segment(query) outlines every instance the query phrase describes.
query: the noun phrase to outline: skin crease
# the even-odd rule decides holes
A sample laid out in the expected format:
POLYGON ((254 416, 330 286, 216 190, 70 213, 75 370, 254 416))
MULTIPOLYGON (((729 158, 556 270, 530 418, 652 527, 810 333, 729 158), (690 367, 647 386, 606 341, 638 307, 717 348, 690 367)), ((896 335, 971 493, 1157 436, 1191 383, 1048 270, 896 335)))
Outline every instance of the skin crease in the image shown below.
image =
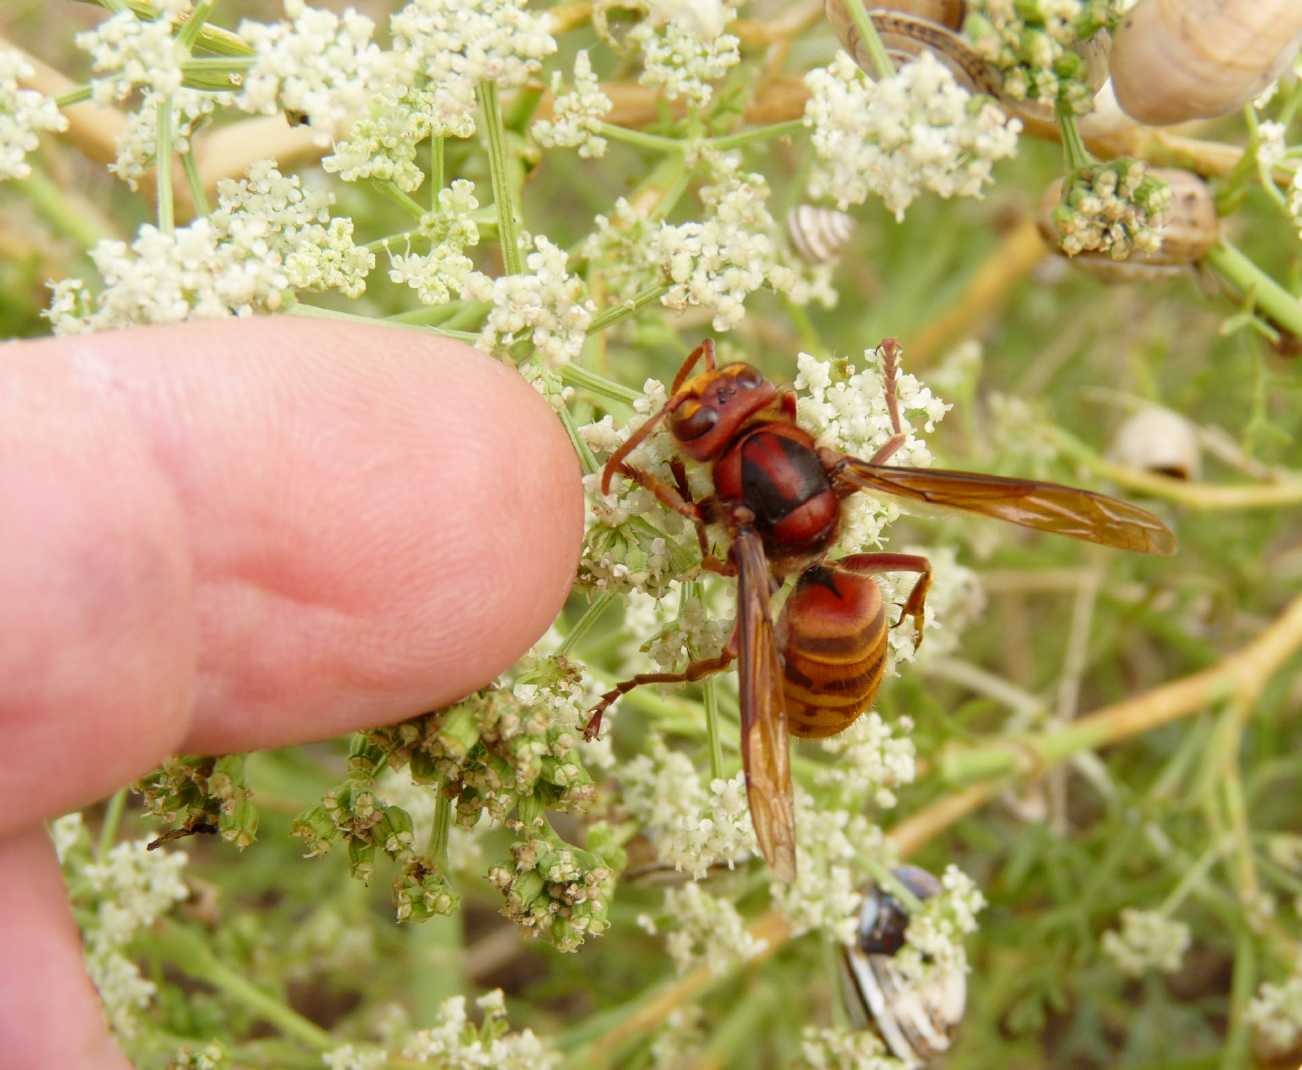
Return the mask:
POLYGON ((333 737, 355 728, 400 720, 457 699, 503 671, 543 633, 562 605, 575 569, 583 530, 578 461, 552 410, 511 369, 455 342, 416 332, 281 318, 151 328, 10 345, 0 365, 0 725, 10 759, 0 764, 0 1045, 7 1067, 123 1068, 88 980, 42 820, 100 799, 173 753, 224 753, 333 737))

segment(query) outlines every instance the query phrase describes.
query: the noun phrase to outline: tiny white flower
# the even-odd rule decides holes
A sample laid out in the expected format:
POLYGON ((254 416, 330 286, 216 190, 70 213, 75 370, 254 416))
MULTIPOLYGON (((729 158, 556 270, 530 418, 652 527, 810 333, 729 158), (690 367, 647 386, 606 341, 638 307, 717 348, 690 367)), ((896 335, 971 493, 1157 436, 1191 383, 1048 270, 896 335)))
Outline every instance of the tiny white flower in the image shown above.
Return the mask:
POLYGON ((162 96, 172 95, 182 86, 182 64, 187 57, 187 51, 174 36, 171 21, 165 14, 154 20, 141 19, 129 10, 122 10, 107 19, 94 29, 77 34, 75 40, 77 46, 92 55, 92 69, 98 77, 91 78, 92 95, 96 101, 107 104, 124 99, 138 85, 162 96))
POLYGON ((736 16, 733 4, 710 0, 700 3, 687 3, 682 0, 647 0, 648 16, 629 33, 628 41, 643 53, 643 71, 639 79, 643 84, 659 89, 669 99, 684 98, 690 107, 702 109, 708 105, 713 91, 711 83, 721 79, 740 59, 738 37, 721 32, 724 25, 736 16))
POLYGON ((68 122, 54 102, 37 91, 19 88, 19 81, 34 75, 34 70, 21 54, 11 49, 0 49, 0 181, 11 178, 25 178, 32 172, 24 157, 39 145, 38 131, 61 131, 67 128, 68 122))
MULTIPOLYGON (((157 148, 159 105, 163 98, 150 89, 143 94, 139 107, 129 114, 126 127, 116 144, 116 160, 108 165, 108 170, 134 189, 138 188, 139 180, 154 168, 157 148)), ((218 94, 182 88, 171 95, 172 137, 173 150, 178 154, 190 152, 193 134, 217 108, 218 94)))
POLYGON ((237 107, 253 113, 273 114, 284 109, 304 115, 319 145, 329 145, 362 110, 375 86, 390 74, 390 62, 372 40, 374 25, 370 19, 350 9, 340 17, 327 10, 310 7, 302 0, 284 0, 285 11, 290 21, 265 24, 245 20, 238 32, 255 50, 254 60, 234 101, 237 107))
POLYGON ((535 122, 531 130, 532 136, 541 145, 548 147, 577 147, 581 157, 591 158, 604 156, 608 142, 598 134, 600 123, 613 107, 612 102, 601 89, 593 70, 586 50, 581 50, 575 55, 574 86, 572 92, 560 93, 561 77, 558 71, 553 79, 552 88, 555 97, 552 119, 535 122))
POLYGON ((1246 1015, 1261 1045, 1267 1052, 1285 1054, 1295 1049, 1302 1036, 1302 973, 1296 973, 1281 984, 1263 983, 1249 1005, 1246 1015))
POLYGON ((911 201, 925 189, 944 197, 979 196, 992 178, 992 163, 1015 154, 1020 122, 1007 118, 995 102, 968 94, 956 81, 949 69, 927 50, 918 59, 902 67, 893 77, 875 82, 865 76, 846 53, 840 52, 829 67, 812 70, 804 77, 811 94, 805 110, 805 125, 812 127, 812 142, 818 161, 809 182, 811 196, 833 199, 841 209, 863 202, 870 193, 877 193, 900 221, 911 201))
POLYGON ((703 961, 715 975, 722 975, 735 965, 762 954, 767 948, 766 942, 755 938, 747 930, 745 921, 730 900, 709 894, 698 883, 690 882, 680 888, 669 888, 665 894, 663 913, 667 920, 666 948, 679 973, 684 973, 703 961))
POLYGON ((1122 930, 1110 930, 1103 934, 1102 950, 1110 957, 1121 972, 1129 976, 1139 976, 1151 970, 1171 974, 1178 970, 1191 942, 1191 934, 1188 925, 1170 918, 1160 912, 1127 908, 1121 912, 1122 930))
POLYGON ((466 290, 474 299, 489 302, 492 306, 476 345, 485 352, 504 354, 517 342, 529 340, 540 363, 554 367, 577 358, 587 337, 587 329, 596 311, 595 304, 586 294, 586 287, 580 278, 569 273, 567 253, 545 237, 539 236, 533 240, 534 251, 526 257, 527 273, 490 279, 481 276, 468 280, 466 290))

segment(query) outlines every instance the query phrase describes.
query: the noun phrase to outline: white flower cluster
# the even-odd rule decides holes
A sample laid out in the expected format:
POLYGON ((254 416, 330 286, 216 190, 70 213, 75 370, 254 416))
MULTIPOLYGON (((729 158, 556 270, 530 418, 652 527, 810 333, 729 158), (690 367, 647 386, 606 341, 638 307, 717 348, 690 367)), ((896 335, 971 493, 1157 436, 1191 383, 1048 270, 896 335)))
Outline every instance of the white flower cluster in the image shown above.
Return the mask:
MULTIPOLYGON (((159 106, 166 98, 148 89, 144 94, 139 107, 129 115, 125 130, 116 142, 116 160, 108 165, 108 170, 127 183, 132 190, 136 189, 140 180, 154 165, 157 147, 159 106)), ((218 94, 183 88, 171 95, 172 143, 175 152, 182 155, 191 151, 191 139, 197 129, 217 108, 218 94)))
POLYGON ((621 652, 624 656, 620 667, 623 672, 641 671, 647 661, 659 671, 679 671, 691 660, 717 656, 731 634, 736 600, 735 587, 730 584, 711 584, 706 598, 688 597, 688 588, 674 580, 660 598, 636 589, 629 592, 625 606, 623 630, 629 638, 621 652))
POLYGON ((1059 246, 1068 256, 1091 252, 1103 253, 1115 260, 1124 260, 1134 252, 1155 253, 1160 247, 1164 215, 1172 199, 1171 187, 1162 180, 1148 175, 1146 166, 1141 160, 1123 159, 1077 173, 1064 186, 1061 201, 1053 214, 1053 221, 1060 237, 1059 246))
POLYGON ((1255 1037, 1266 1052, 1284 1054, 1295 1050, 1302 1037, 1302 973, 1297 973, 1281 984, 1263 983, 1250 1003, 1246 1015, 1253 1028, 1255 1037))
POLYGON ((593 71, 587 50, 581 50, 576 54, 574 70, 574 87, 571 92, 561 93, 561 73, 556 71, 551 87, 554 95, 553 119, 534 122, 531 132, 535 140, 544 147, 576 147, 582 158, 596 158, 605 155, 607 141, 598 132, 602 121, 614 105, 603 91, 593 71))
POLYGON ((470 216, 478 207, 472 182, 458 178, 438 194, 437 210, 425 214, 419 227, 420 234, 432 242, 429 252, 396 254, 391 251, 389 277, 393 282, 406 285, 415 290, 423 303, 430 305, 442 304, 463 293, 472 283, 482 285, 476 277, 473 261, 463 251, 479 242, 478 227, 470 216))
MULTIPOLYGON (((335 140, 332 153, 322 159, 322 168, 350 182, 366 179, 390 181, 406 192, 416 191, 425 179, 424 172, 416 162, 417 148, 432 132, 441 136, 451 131, 437 125, 441 114, 437 100, 438 90, 433 87, 420 87, 392 80, 373 88, 366 101, 365 110, 349 127, 345 136, 335 140)), ((473 133, 473 124, 466 133, 473 133)))
POLYGON ((677 312, 698 305, 714 311, 713 327, 717 331, 731 330, 744 319, 744 298, 764 285, 777 250, 772 236, 777 227, 767 208, 768 186, 762 175, 741 171, 739 155, 718 156, 716 166, 717 182, 700 190, 706 213, 704 220, 673 225, 665 223, 649 236, 645 255, 661 264, 671 286, 661 302, 677 312))
POLYGON ((322 1054, 322 1061, 329 1070, 381 1070, 388 1062, 388 1054, 381 1048, 360 1048, 352 1044, 346 1044, 322 1054))
POLYGON ((1178 970, 1184 955, 1191 943, 1190 929, 1186 924, 1172 919, 1157 911, 1143 911, 1127 908, 1121 912, 1121 931, 1110 930, 1103 934, 1102 949, 1122 973, 1136 978, 1151 970, 1172 974, 1178 970))
POLYGON ((775 903, 787 917, 794 936, 818 929, 839 942, 849 944, 855 937, 858 912, 862 896, 859 890, 868 882, 869 874, 864 864, 866 858, 874 856, 887 865, 892 863, 882 832, 861 814, 833 808, 820 808, 808 794, 796 788, 797 879, 791 883, 773 881, 769 887, 775 903))
POLYGON ((711 84, 721 78, 740 61, 739 40, 735 35, 722 33, 723 26, 737 16, 734 5, 718 0, 690 3, 679 0, 647 0, 648 16, 629 33, 627 40, 642 52, 643 70, 639 80, 643 84, 661 90, 668 99, 684 98, 690 108, 703 109, 708 105, 713 91, 711 84))
POLYGON ((895 789, 912 782, 916 774, 916 751, 910 735, 914 723, 908 718, 902 718, 890 726, 875 712, 867 712, 844 731, 822 741, 822 749, 834 756, 834 762, 818 769, 815 779, 819 785, 833 789, 848 809, 859 809, 868 801, 882 809, 894 807, 897 801, 895 789))
POLYGON ((134 1034, 136 1011, 148 1005, 157 987, 143 976, 125 951, 132 939, 190 894, 180 875, 188 860, 184 853, 165 850, 149 851, 145 840, 115 845, 102 863, 91 859, 88 839, 80 814, 69 814, 52 823, 52 835, 73 903, 84 919, 82 937, 87 970, 99 993, 111 1028, 122 1037, 134 1034))
POLYGON ((412 73, 433 88, 434 133, 468 138, 475 130, 476 84, 493 83, 503 89, 517 88, 540 72, 542 58, 556 51, 556 41, 547 31, 549 22, 545 14, 527 11, 525 0, 412 0, 390 20, 397 55, 412 73))
POLYGON ((1259 122, 1257 132, 1258 139, 1257 154, 1257 161, 1261 169, 1268 174, 1283 161, 1287 150, 1286 139, 1286 130, 1283 123, 1268 120, 1259 122))
POLYGON ((529 340, 540 363, 553 367, 569 362, 579 355, 587 336, 587 329, 596 311, 595 303, 586 296, 586 287, 582 279, 569 273, 567 253, 542 235, 533 239, 534 250, 524 260, 529 272, 490 279, 481 275, 468 278, 466 286, 467 296, 492 304, 476 345, 483 351, 505 356, 516 342, 529 340))
POLYGON ((887 1053, 884 1043, 874 1031, 864 1029, 806 1027, 802 1033, 801 1047, 802 1061, 801 1066, 810 1070, 904 1070, 905 1065, 887 1053))
POLYGON ((890 78, 875 82, 866 77, 846 53, 840 52, 829 67, 811 70, 804 79, 810 91, 804 121, 812 130, 812 141, 818 161, 810 177, 810 195, 834 199, 840 208, 863 203, 871 192, 880 195, 899 221, 908 206, 925 189, 944 197, 981 195, 991 176, 993 162, 1014 155, 1021 123, 1008 117, 991 99, 969 95, 956 81, 949 69, 928 51, 890 78))
POLYGON ((247 179, 220 183, 218 209, 169 235, 150 225, 143 226, 134 242, 102 241, 89 253, 104 281, 103 289, 92 298, 81 279, 62 280, 54 285, 51 307, 46 314, 60 335, 146 323, 169 323, 202 318, 218 318, 278 309, 295 290, 337 289, 354 298, 364 292, 366 275, 374 265, 374 254, 353 244, 351 219, 329 217, 330 194, 304 190, 297 176, 282 176, 268 160, 253 166, 247 179))
POLYGON ((174 37, 169 15, 176 4, 166 5, 156 20, 143 20, 127 9, 119 11, 92 30, 76 34, 75 41, 77 46, 91 55, 93 71, 100 76, 90 80, 94 100, 105 104, 125 99, 135 87, 142 86, 160 95, 169 95, 182 88, 182 64, 188 57, 186 48, 174 37))
POLYGON ((976 915, 987 905, 984 897, 973 881, 951 863, 941 877, 942 891, 922 901, 921 906, 910 915, 904 945, 894 958, 894 962, 902 977, 909 979, 916 985, 924 985, 939 974, 968 971, 964 937, 977 929, 976 915))
MULTIPOLYGON (((600 493, 601 472, 584 477, 586 534, 579 566, 579 583, 592 590, 641 591, 659 600, 676 587, 675 581, 699 556, 693 527, 686 519, 660 506, 653 495, 623 477, 614 478, 609 496, 600 493)), ((611 416, 579 428, 579 435, 601 460, 615 451, 648 416, 664 406, 667 392, 663 383, 649 378, 643 385, 643 396, 635 402, 633 416, 622 427, 616 427, 611 416)), ((648 436, 628 458, 628 464, 666 477, 666 463, 678 453, 672 436, 661 426, 648 436)), ((705 473, 696 473, 691 483, 694 494, 705 491, 705 473)))
POLYGON ((445 1001, 439 1011, 437 1024, 433 1028, 419 1032, 404 1044, 403 1054, 405 1058, 437 1064, 441 1070, 552 1070, 561 1064, 560 1054, 550 1051, 529 1028, 514 1034, 508 1031, 503 993, 499 988, 478 998, 476 1004, 484 1018, 478 1029, 467 1017, 465 996, 456 995, 445 1001))
MULTIPOLYGON (((831 364, 804 353, 796 355, 799 423, 813 434, 818 444, 867 460, 893 434, 880 367, 880 356, 873 350, 865 350, 864 359, 876 365, 857 372, 850 364, 831 364)), ((925 467, 931 463, 931 453, 919 436, 908 414, 916 413, 923 431, 930 434, 951 407, 911 374, 899 373, 896 380, 898 406, 907 442, 889 460, 894 464, 925 467)), ((901 514, 899 502, 856 493, 842 504, 842 530, 833 552, 859 552, 881 543, 883 530, 901 514)), ((898 642, 911 644, 911 636, 901 636, 898 642)))
POLYGON ((640 823, 643 834, 655 845, 660 861, 699 880, 713 865, 726 864, 730 867, 754 854, 755 844, 742 773, 727 780, 717 779, 707 785, 687 754, 669 750, 662 738, 653 735, 648 750, 624 765, 620 777, 622 807, 640 823))
POLYGON ((666 1017, 664 1026, 660 1030, 651 1045, 650 1052, 651 1059, 650 1070, 680 1070, 688 1061, 688 1057, 700 1053, 706 1038, 703 1008, 696 1002, 677 1007, 666 1017))
POLYGON ((327 145, 346 129, 351 120, 362 111, 375 85, 386 76, 390 61, 372 41, 374 25, 370 19, 350 9, 341 17, 325 9, 309 7, 303 0, 284 0, 285 13, 291 21, 271 23, 242 22, 238 32, 255 50, 254 61, 235 100, 236 106, 248 112, 270 114, 285 110, 305 115, 319 145, 327 145))
POLYGON ((684 973, 704 962, 715 975, 722 975, 738 964, 762 954, 768 946, 764 940, 757 939, 748 932, 745 921, 731 900, 711 895, 696 882, 689 882, 681 887, 666 889, 663 911, 672 926, 666 934, 666 948, 679 973, 684 973))
POLYGON ((602 275, 607 291, 614 299, 629 300, 639 292, 663 279, 663 270, 647 253, 650 237, 657 227, 631 205, 624 197, 619 197, 608 215, 595 215, 593 228, 580 247, 580 254, 584 260, 601 262, 602 275))
POLYGON ((69 123, 54 102, 37 91, 19 88, 20 79, 31 77, 35 71, 21 54, 11 49, 0 49, 0 181, 11 178, 26 178, 31 172, 25 158, 39 143, 37 131, 63 131, 69 123))

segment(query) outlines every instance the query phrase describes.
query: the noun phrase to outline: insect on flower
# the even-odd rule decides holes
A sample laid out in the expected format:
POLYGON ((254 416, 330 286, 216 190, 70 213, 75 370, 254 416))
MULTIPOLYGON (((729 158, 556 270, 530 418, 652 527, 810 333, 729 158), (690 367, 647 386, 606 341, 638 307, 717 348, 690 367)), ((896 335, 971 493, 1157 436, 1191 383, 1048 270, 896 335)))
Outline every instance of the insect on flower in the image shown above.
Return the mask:
POLYGON ((1155 515, 1122 501, 1059 484, 955 471, 886 465, 905 441, 894 388, 899 346, 891 338, 882 342, 886 397, 894 434, 866 461, 822 447, 797 423, 795 393, 780 390, 751 365, 739 362, 716 368, 713 343, 708 339, 688 356, 673 381, 668 402, 625 441, 603 468, 602 490, 606 493, 616 472, 635 482, 695 524, 704 568, 739 580, 735 630, 719 656, 690 663, 681 673, 641 673, 605 693, 585 729, 589 739, 599 733, 603 711, 629 691, 644 684, 697 681, 738 661, 742 751, 752 823, 763 855, 779 879, 794 880, 796 860, 794 806, 787 736, 830 736, 850 725, 871 703, 884 675, 888 629, 911 617, 920 643, 931 566, 924 556, 883 553, 857 554, 824 564, 823 560, 839 529, 841 500, 860 490, 894 495, 1127 550, 1163 555, 1175 552, 1175 536, 1155 515), (680 450, 695 461, 711 463, 715 494, 694 502, 681 459, 669 463, 674 486, 624 460, 666 418, 680 450), (883 598, 873 573, 910 571, 919 575, 894 625, 888 623, 883 598), (793 572, 800 575, 775 628, 769 596, 793 572), (727 561, 712 554, 706 530, 710 524, 722 524, 731 543, 727 561), (703 358, 706 370, 691 374, 703 358))

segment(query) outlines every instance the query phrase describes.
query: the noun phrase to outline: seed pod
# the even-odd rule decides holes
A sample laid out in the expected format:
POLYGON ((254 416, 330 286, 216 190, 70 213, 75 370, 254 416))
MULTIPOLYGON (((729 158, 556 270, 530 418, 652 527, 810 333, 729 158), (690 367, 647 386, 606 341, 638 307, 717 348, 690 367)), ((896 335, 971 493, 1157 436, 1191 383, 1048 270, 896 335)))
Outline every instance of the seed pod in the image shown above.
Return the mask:
MULTIPOLYGON (((1117 261, 1102 253, 1081 253, 1071 258, 1072 263, 1096 277, 1113 282, 1149 281, 1179 275, 1204 257, 1218 240, 1218 222, 1211 190, 1197 175, 1183 170, 1153 168, 1148 173, 1153 177, 1162 179, 1171 187, 1172 196, 1160 233, 1160 244, 1154 252, 1135 250, 1127 260, 1117 261)), ((1059 246, 1059 235, 1054 222, 1054 213, 1061 200, 1063 178, 1053 182, 1042 198, 1036 222, 1043 238, 1056 250, 1059 246)))
POLYGON ((1200 446, 1195 428, 1186 418, 1171 410, 1157 406, 1148 406, 1129 416, 1118 429, 1110 451, 1111 455, 1119 464, 1184 480, 1197 478, 1201 469, 1200 446))
MULTIPOLYGON (((969 92, 997 95, 999 86, 991 70, 958 33, 966 13, 966 5, 960 0, 888 0, 873 4, 869 14, 887 52, 895 64, 902 65, 912 61, 924 51, 931 51, 950 69, 958 83, 969 92)), ((845 0, 826 0, 825 11, 832 28, 846 50, 866 73, 875 78, 877 73, 850 15, 845 0)))
POLYGON ((1296 0, 1140 0, 1115 33, 1109 69, 1121 109, 1144 124, 1163 125, 1228 114, 1262 91, 1284 71, 1302 43, 1302 4, 1296 0))
MULTIPOLYGON (((869 889, 861 906, 856 944, 844 950, 842 962, 843 997, 851 1020, 860 1028, 875 1028, 897 1059, 910 1068, 920 1068, 948 1049, 965 1010, 966 983, 963 972, 951 969, 933 975, 925 986, 917 987, 901 973, 893 956, 901 948, 908 919, 902 905, 878 887, 869 889)), ((915 867, 901 867, 893 874, 922 900, 938 893, 942 887, 933 875, 915 867)))
POLYGON ((792 246, 802 260, 812 265, 823 264, 835 260, 852 237, 855 227, 855 220, 847 214, 833 209, 806 204, 801 204, 791 211, 786 220, 788 235, 792 246))

